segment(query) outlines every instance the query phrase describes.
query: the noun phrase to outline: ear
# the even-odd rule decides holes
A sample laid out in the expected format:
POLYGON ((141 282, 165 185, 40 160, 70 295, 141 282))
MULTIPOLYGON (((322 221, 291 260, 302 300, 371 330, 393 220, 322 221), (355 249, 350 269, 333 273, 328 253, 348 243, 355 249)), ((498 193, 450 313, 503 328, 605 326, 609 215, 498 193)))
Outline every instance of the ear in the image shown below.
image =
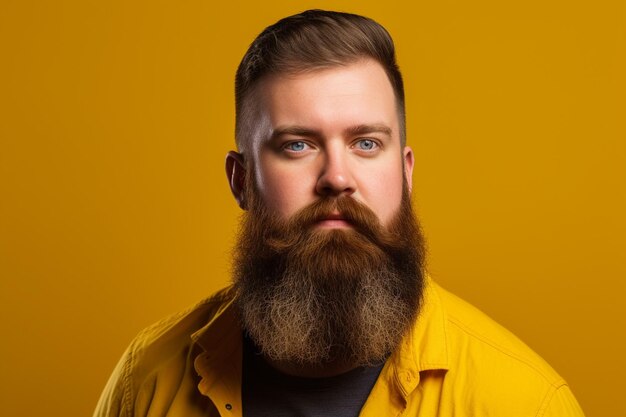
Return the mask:
POLYGON ((404 174, 407 182, 409 194, 412 190, 412 176, 414 164, 414 155, 412 150, 409 146, 405 146, 403 152, 404 170, 404 174))
POLYGON ((244 190, 245 190, 245 184, 246 172, 244 158, 242 154, 234 151, 229 151, 226 157, 225 165, 227 177, 228 179, 231 191, 237 202, 240 207, 245 210, 247 209, 244 190))

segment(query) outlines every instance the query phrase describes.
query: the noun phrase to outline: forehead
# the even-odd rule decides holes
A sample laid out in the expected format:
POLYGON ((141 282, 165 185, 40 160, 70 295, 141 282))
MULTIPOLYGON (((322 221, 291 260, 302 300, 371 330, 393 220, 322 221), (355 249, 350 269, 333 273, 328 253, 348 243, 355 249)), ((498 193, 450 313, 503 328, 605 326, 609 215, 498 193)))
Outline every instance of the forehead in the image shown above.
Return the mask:
POLYGON ((271 75, 261 81, 258 87, 257 93, 259 140, 270 137, 274 130, 291 126, 297 126, 319 130, 329 136, 354 126, 363 125, 385 125, 390 128, 393 136, 399 138, 399 125, 394 92, 386 73, 379 63, 370 59, 364 59, 350 64, 295 74, 277 74, 271 75))

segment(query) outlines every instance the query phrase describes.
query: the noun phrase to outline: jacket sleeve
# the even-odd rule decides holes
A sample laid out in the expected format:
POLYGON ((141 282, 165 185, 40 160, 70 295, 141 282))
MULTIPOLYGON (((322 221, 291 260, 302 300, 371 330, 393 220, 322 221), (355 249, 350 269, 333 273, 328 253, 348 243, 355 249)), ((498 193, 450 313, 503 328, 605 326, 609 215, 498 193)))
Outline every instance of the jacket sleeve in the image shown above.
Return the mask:
POLYGON ((570 389, 567 385, 561 385, 555 392, 543 413, 539 413, 539 417, 584 417, 584 413, 570 389))
POLYGON ((129 370, 131 366, 132 358, 132 344, 126 351, 116 366, 111 375, 101 395, 94 412, 93 417, 131 417, 132 401, 129 390, 130 392, 129 370))

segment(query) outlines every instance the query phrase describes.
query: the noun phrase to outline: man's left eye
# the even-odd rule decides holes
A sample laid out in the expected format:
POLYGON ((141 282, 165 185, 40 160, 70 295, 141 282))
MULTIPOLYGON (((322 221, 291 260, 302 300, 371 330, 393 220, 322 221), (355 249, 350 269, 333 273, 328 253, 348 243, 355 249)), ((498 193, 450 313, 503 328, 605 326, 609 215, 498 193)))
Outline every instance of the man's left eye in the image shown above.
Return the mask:
POLYGON ((372 140, 368 139, 362 139, 358 141, 356 146, 359 148, 357 149, 369 151, 374 149, 378 146, 376 142, 372 140))
POLYGON ((308 148, 307 147, 308 145, 304 142, 300 141, 296 141, 294 142, 288 143, 285 147, 286 150, 294 152, 299 152, 303 151, 308 148))

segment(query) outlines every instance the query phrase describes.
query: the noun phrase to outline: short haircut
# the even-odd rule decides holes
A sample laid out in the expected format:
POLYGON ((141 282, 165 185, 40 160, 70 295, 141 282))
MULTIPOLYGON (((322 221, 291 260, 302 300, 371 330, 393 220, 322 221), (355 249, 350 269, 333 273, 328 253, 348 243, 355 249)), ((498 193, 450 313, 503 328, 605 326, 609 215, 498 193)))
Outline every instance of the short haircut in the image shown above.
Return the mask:
POLYGON ((235 83, 236 123, 235 135, 238 149, 244 153, 256 128, 256 117, 257 110, 254 95, 255 88, 263 77, 272 74, 295 74, 332 67, 348 65, 364 58, 374 59, 383 67, 394 91, 400 128, 400 139, 403 146, 406 141, 405 103, 403 81, 396 60, 394 42, 384 27, 367 17, 348 13, 319 10, 309 10, 298 14, 287 17, 266 28, 253 42, 244 56, 237 70, 235 83))

